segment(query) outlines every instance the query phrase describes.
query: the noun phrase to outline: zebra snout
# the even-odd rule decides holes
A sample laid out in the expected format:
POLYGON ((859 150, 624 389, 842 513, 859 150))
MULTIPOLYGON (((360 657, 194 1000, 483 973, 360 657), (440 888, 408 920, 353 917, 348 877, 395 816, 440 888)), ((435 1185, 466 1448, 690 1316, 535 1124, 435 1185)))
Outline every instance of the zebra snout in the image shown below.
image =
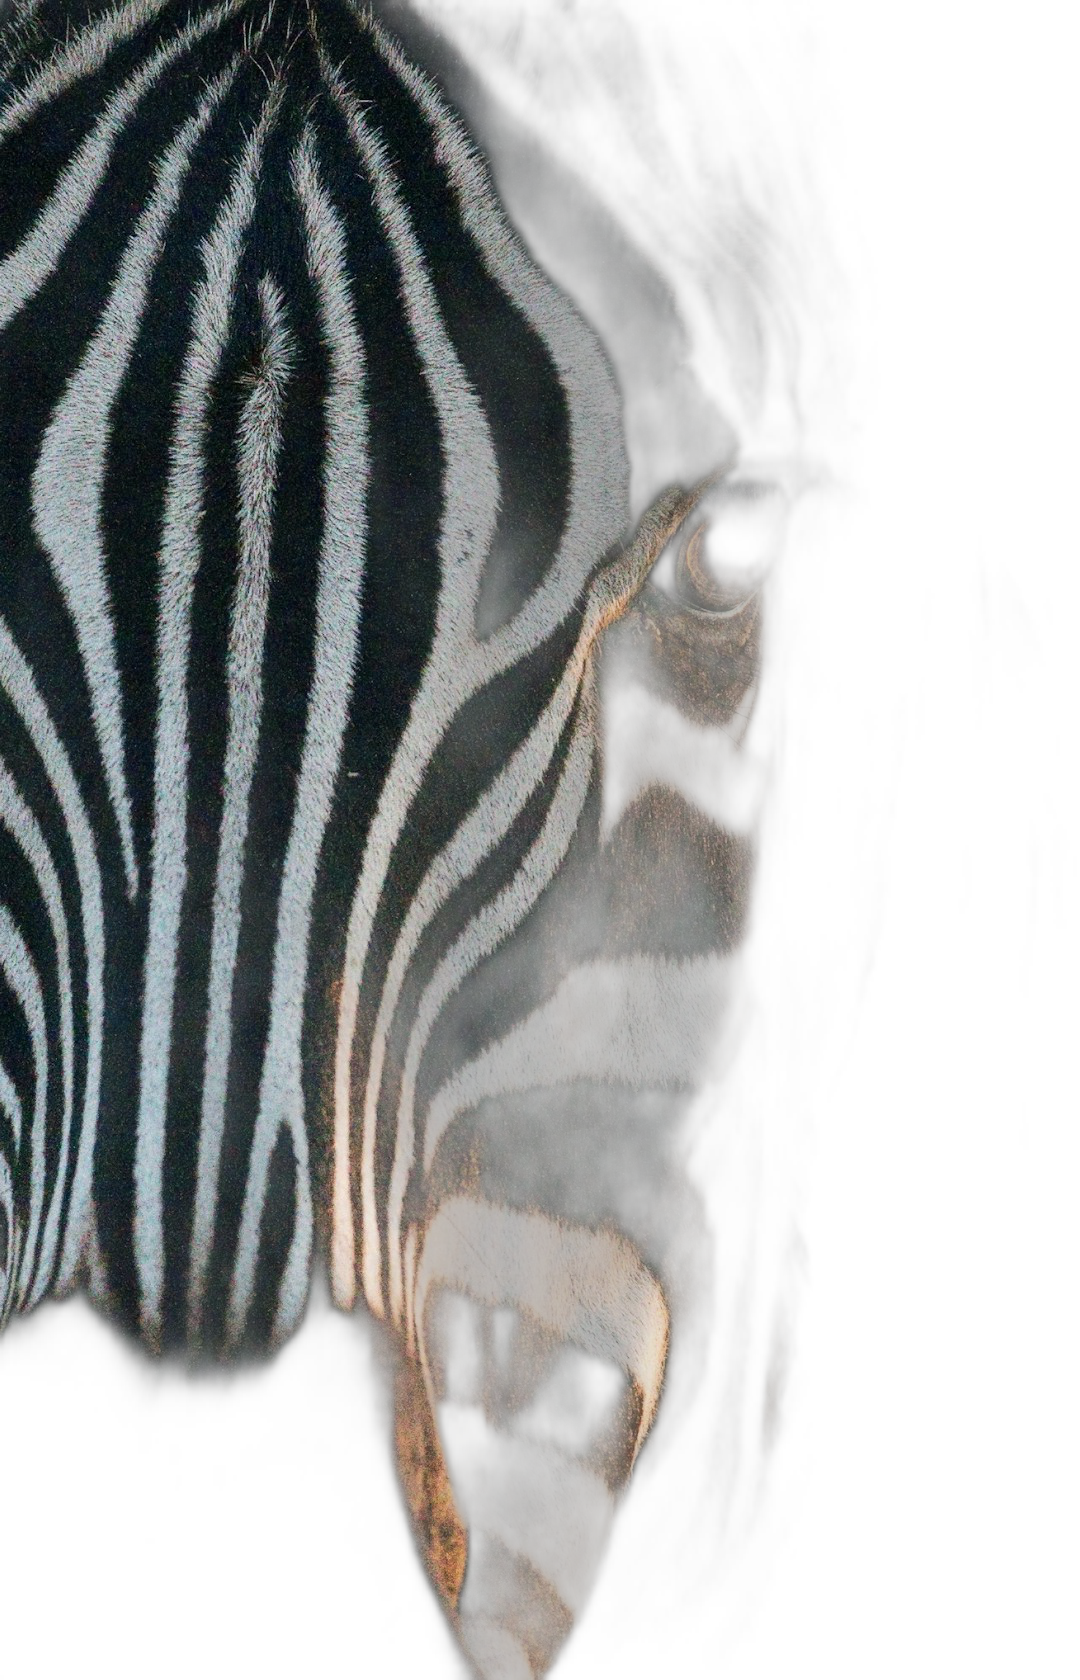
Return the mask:
MULTIPOLYGON (((429 1228, 417 1276, 418 1344, 442 1460, 465 1543, 452 1613, 482 1673, 491 1677, 539 1677, 548 1673, 586 1606, 637 1451, 655 1407, 667 1340, 667 1315, 659 1289, 628 1241, 605 1231, 581 1230, 540 1214, 454 1197, 442 1205, 429 1228)), ((432 1571, 448 1599, 446 1546, 432 1533, 424 1537, 432 1571)))

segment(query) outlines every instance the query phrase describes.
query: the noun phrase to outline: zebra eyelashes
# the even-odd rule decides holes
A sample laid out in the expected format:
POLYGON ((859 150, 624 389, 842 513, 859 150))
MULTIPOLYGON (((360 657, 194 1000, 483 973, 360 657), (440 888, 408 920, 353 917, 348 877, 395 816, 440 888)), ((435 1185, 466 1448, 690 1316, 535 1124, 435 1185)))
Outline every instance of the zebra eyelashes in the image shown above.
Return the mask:
POLYGON ((735 484, 726 480, 706 492, 658 562, 653 580, 665 595, 672 595, 691 611, 717 618, 734 618, 747 607, 777 563, 788 537, 788 503, 771 484, 735 484))

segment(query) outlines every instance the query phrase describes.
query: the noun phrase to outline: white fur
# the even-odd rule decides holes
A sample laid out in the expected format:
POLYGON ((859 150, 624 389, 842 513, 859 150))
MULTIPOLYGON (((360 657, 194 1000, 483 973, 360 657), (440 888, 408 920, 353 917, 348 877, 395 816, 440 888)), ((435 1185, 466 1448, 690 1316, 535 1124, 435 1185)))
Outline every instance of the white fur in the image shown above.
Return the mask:
MULTIPOLYGON (((18 1258, 22 1252, 22 1224, 18 1218, 18 1209, 15 1205, 15 1185, 12 1180, 12 1170, 7 1163, 7 1156, 0 1155, 0 1208, 7 1223, 7 1251, 0 1276, 0 1330, 5 1324, 12 1299, 12 1289, 18 1270, 18 1258)), ((3 1099, 3 1085, 0 1081, 0 1103, 3 1099)))
POLYGON ((620 394, 598 339, 568 300, 536 265, 502 211, 479 152, 433 81, 409 61, 388 32, 371 17, 371 34, 383 58, 418 105, 431 127, 436 159, 447 173, 464 224, 489 274, 546 348, 563 390, 569 426, 569 486, 563 537, 548 575, 516 616, 484 644, 490 659, 502 670, 543 641, 563 619, 591 572, 627 528, 627 491, 630 470, 621 435, 620 394))
POLYGON ((23 1128, 22 1105, 18 1092, 12 1080, 4 1067, 0 1064, 0 1105, 7 1117, 12 1129, 16 1148, 20 1144, 23 1128))
MULTIPOLYGON (((101 510, 112 409, 127 370, 143 316, 150 279, 194 149, 235 74, 235 65, 215 82, 193 116, 184 124, 157 167, 155 189, 129 240, 100 321, 80 365, 70 381, 47 429, 33 474, 34 528, 52 563, 74 623, 112 806, 120 833, 129 893, 136 892, 136 871, 130 802, 126 783, 120 686, 105 565, 101 510)), ((116 111, 118 129, 131 105, 131 98, 116 111)))
POLYGON ((575 1613, 583 1609, 598 1568, 614 1515, 614 1498, 601 1476, 546 1444, 507 1437, 488 1423, 480 1409, 445 1403, 438 1408, 438 1425, 461 1513, 472 1532, 492 1536, 529 1561, 554 1588, 562 1602, 575 1613))
MULTIPOLYGON (((30 1304, 37 1300, 51 1278, 59 1235, 59 1221, 66 1182, 71 1136, 73 1099, 74 1013, 69 937, 58 874, 40 826, 5 765, 0 762, 0 820, 14 838, 31 867, 48 916, 56 955, 59 989, 63 1109, 59 1155, 52 1188, 41 1257, 35 1276, 35 1288, 30 1304)), ((9 1113, 17 1120, 18 1109, 7 1104, 9 1113)), ((8 1096, 15 1096, 8 1080, 8 1096)))
MULTIPOLYGON (((383 148, 367 127, 359 104, 328 65, 324 71, 345 116, 361 163, 373 183, 376 211, 396 257, 410 328, 436 409, 445 461, 445 502, 439 542, 440 587, 433 647, 405 729, 393 756, 385 789, 367 838, 351 912, 339 1015, 335 1080, 334 1297, 345 1306, 354 1298, 356 1261, 350 1184, 352 1177, 351 1065, 359 986, 379 894, 392 852, 433 750, 459 705, 476 684, 479 675, 463 656, 470 637, 472 612, 479 575, 494 529, 499 497, 493 443, 479 401, 468 383, 446 331, 426 267, 383 148)), ((361 1254, 363 1285, 371 1308, 381 1313, 380 1244, 374 1192, 375 1102, 381 1070, 381 1040, 374 1044, 360 1128, 359 1175, 363 1214, 361 1254)))
POLYGON ((331 386, 327 404, 327 455, 324 479, 324 535, 317 582, 314 660, 293 821, 284 866, 275 946, 269 1033, 229 1306, 229 1333, 234 1338, 241 1333, 251 1299, 259 1231, 271 1153, 283 1126, 290 1132, 296 1161, 295 1231, 281 1287, 276 1327, 281 1334, 294 1326, 306 1298, 313 1226, 300 1056, 311 909, 318 861, 333 796, 359 644, 362 579, 366 551, 368 463, 364 387, 366 355, 352 309, 345 257, 345 237, 341 216, 321 181, 311 131, 303 137, 293 162, 293 186, 304 216, 308 260, 317 295, 320 322, 331 365, 331 386))
POLYGON ((203 275, 195 297, 192 338, 187 350, 177 399, 161 547, 157 640, 158 703, 154 771, 154 819, 140 1055, 140 1090, 135 1162, 135 1252, 144 1330, 153 1337, 159 1331, 164 1261, 162 1178, 178 940, 187 869, 188 693, 192 593, 199 561, 204 485, 203 434, 212 386, 227 335, 244 233, 254 210, 256 182, 268 115, 266 106, 259 126, 250 138, 217 221, 202 246, 203 275))
POLYGON ((239 935, 240 904, 251 789, 255 768, 263 700, 262 663, 269 593, 270 543, 283 398, 293 349, 284 320, 284 302, 272 282, 264 281, 261 289, 265 342, 256 384, 245 403, 240 425, 238 456, 241 548, 229 633, 228 672, 228 720, 224 772, 224 800, 215 885, 205 1060, 191 1248, 188 1313, 193 1336, 198 1323, 213 1237, 232 1030, 232 1000, 239 935))
POLYGON ((594 1079, 638 1089, 644 1085, 705 1085, 721 1075, 747 1018, 743 961, 699 955, 682 963, 639 953, 622 963, 591 963, 571 971, 548 1001, 452 1078, 431 1099, 423 1141, 423 1165, 430 1166, 443 1133, 454 1116, 487 1098, 538 1085, 557 1085, 575 1079, 594 1079))
POLYGON ((399 1322, 404 1312, 400 1257, 402 1205, 409 1174, 415 1164, 414 1110, 416 1081, 423 1052, 439 1013, 467 976, 518 927, 562 862, 575 833, 587 795, 594 756, 591 716, 587 712, 571 743, 563 773, 546 818, 515 875, 505 888, 476 914, 442 957, 417 1007, 406 1052, 395 1140, 395 1152, 388 1202, 388 1229, 393 1246, 390 1258, 391 1308, 399 1322))
MULTIPOLYGON (((676 496, 671 491, 645 516, 630 548, 593 581, 576 647, 551 698, 532 730, 427 870, 410 905, 387 970, 372 1048, 384 1046, 406 973, 425 929, 455 887, 469 878, 505 835, 545 774, 579 692, 598 627, 641 581, 644 563, 654 552, 676 496)), ((401 1203, 415 1153, 415 1080, 433 1020, 419 1033, 414 1029, 401 1089, 386 1224, 390 1262, 391 1311, 400 1316, 400 1267, 394 1258, 400 1246, 401 1203)), ((506 919, 498 937, 510 935, 518 921, 506 919)), ((501 907, 515 906, 517 900, 502 894, 501 907)))
POLYGON ((614 1364, 637 1382, 644 1402, 638 1441, 647 1433, 658 1402, 668 1327, 664 1295, 628 1240, 613 1231, 572 1226, 541 1213, 500 1207, 463 1196, 444 1201, 428 1230, 416 1282, 416 1320, 421 1323, 431 1297, 440 1288, 463 1294, 475 1302, 527 1311, 557 1341, 572 1344, 600 1359, 614 1364))
MULTIPOLYGON (((60 177, 26 235, 0 264, 0 332, 47 282, 94 199, 126 121, 165 70, 234 11, 243 0, 229 0, 189 23, 162 46, 115 92, 60 177)), ((0 119, 0 137, 5 119, 13 118, 11 105, 0 119)), ((144 15, 150 15, 148 6, 142 8, 144 15)), ((73 73, 86 75, 86 68, 73 73)))
MULTIPOLYGON (((461 390, 459 373, 448 382, 445 370, 456 368, 431 289, 396 217, 391 178, 348 93, 338 91, 358 146, 374 175, 384 223, 400 254, 407 306, 440 416, 450 498, 440 546, 440 562, 446 582, 440 598, 434 642, 423 680, 388 776, 387 789, 368 838, 353 907, 339 1021, 336 1079, 334 1294, 342 1305, 353 1300, 346 1237, 353 1230, 346 1179, 350 1068, 359 983, 378 895, 393 846, 429 757, 453 715, 473 691, 539 644, 556 624, 592 566, 621 532, 621 512, 607 487, 620 484, 612 388, 591 336, 567 313, 548 282, 519 251, 469 149, 436 92, 376 28, 375 39, 419 101, 437 133, 440 150, 461 190, 462 213, 493 275, 544 340, 567 394, 572 428, 573 473, 570 508, 562 544, 545 579, 511 621, 481 643, 473 632, 476 596, 493 529, 497 495, 490 441, 476 399, 461 390), (485 463, 482 498, 467 498, 479 460, 485 463)), ((377 1314, 384 1312, 380 1278, 381 1257, 374 1189, 375 1105, 381 1071, 381 1040, 372 1046, 360 1139, 361 1267, 367 1302, 377 1314)))
POLYGON ((529 1660, 511 1631, 495 1625, 494 1621, 466 1620, 462 1618, 460 1629, 473 1661, 486 1680, 532 1680, 532 1669, 529 1665, 529 1660))
POLYGON ((0 904, 0 968, 25 1020, 31 1043, 34 1072, 34 1106, 29 1139, 31 1160, 29 1217, 17 1285, 21 1303, 27 1303, 32 1291, 34 1254, 42 1216, 45 1185, 45 1131, 48 1095, 48 1050, 44 998, 40 977, 28 948, 6 905, 0 904))
POLYGON ((126 41, 162 10, 166 0, 129 0, 128 4, 106 12, 88 29, 79 31, 75 38, 56 50, 23 91, 6 106, 0 121, 0 139, 14 132, 45 104, 78 80, 93 73, 104 64, 116 47, 126 41))
POLYGON ((66 826, 77 875, 87 967, 87 1057, 85 1094, 78 1155, 64 1238, 58 1286, 69 1286, 86 1237, 94 1145, 100 1099, 103 1011, 104 921, 100 872, 88 817, 67 754, 35 683, 30 669, 5 622, 0 618, 0 678, 39 755, 66 826))
POLYGON ((673 788, 723 828, 739 834, 747 830, 763 781, 763 765, 743 748, 736 747, 736 724, 716 729, 701 729, 642 689, 614 689, 607 696, 605 830, 609 834, 636 797, 655 782, 673 788))

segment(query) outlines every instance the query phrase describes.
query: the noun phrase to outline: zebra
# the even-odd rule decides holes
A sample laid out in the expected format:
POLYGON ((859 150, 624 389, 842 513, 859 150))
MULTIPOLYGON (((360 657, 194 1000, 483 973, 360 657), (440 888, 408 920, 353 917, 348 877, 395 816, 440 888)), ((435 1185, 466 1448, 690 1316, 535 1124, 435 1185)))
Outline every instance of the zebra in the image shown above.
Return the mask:
POLYGON ((11 13, 0 49, 0 390, 0 1321, 79 1288, 151 1354, 214 1362, 269 1355, 298 1328, 316 1260, 327 1263, 336 1305, 383 1320, 396 1350, 395 1443, 401 1486, 426 1570, 474 1669, 488 1677, 545 1673, 585 1606, 615 1509, 659 1407, 673 1325, 672 1228, 688 1210, 671 1162, 670 1133, 711 1054, 745 923, 752 839, 687 798, 658 762, 612 811, 602 749, 605 716, 635 727, 604 684, 739 747, 753 700, 763 630, 756 588, 718 567, 712 533, 787 504, 732 448, 703 475, 661 489, 632 522, 621 391, 597 335, 511 229, 479 151, 438 85, 377 13, 346 0, 123 0, 111 6, 30 0, 11 13))

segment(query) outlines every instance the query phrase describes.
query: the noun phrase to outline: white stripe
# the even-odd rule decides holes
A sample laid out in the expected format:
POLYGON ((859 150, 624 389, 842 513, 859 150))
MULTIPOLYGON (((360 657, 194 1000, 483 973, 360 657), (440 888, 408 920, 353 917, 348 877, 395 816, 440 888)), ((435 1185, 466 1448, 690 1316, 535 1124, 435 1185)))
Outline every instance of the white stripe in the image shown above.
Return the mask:
POLYGON ((91 707, 113 809, 120 832, 129 895, 136 891, 136 866, 130 802, 125 776, 121 687, 115 652, 113 622, 105 566, 102 503, 112 408, 127 370, 144 311, 150 279, 159 258, 165 229, 178 201, 193 150, 236 73, 237 61, 213 83, 194 115, 184 125, 156 168, 156 187, 129 240, 96 333, 52 417, 33 473, 33 513, 35 533, 48 553, 74 623, 90 695, 91 707))
POLYGON ((0 1062, 0 1108, 7 1116, 12 1129, 16 1151, 20 1145, 23 1124, 21 1099, 13 1082, 5 1067, 0 1062))
POLYGON ((36 111, 84 77, 91 75, 104 64, 114 49, 129 39, 165 8, 169 0, 134 0, 131 4, 109 11, 94 24, 79 30, 74 39, 57 50, 22 92, 16 95, 0 114, 0 139, 6 138, 26 122, 36 111))
POLYGON ((404 1316, 401 1219, 404 1197, 414 1159, 415 1135, 415 1086, 422 1056, 432 1029, 448 999, 483 958, 495 950, 522 921, 562 863, 578 825, 587 795, 595 748, 592 708, 587 705, 577 726, 557 790, 541 828, 512 879, 472 920, 443 956, 418 1005, 405 1058, 388 1201, 387 1232, 391 1313, 399 1324, 404 1316))
POLYGON ((468 1530, 489 1534, 515 1554, 524 1557, 553 1588, 564 1605, 576 1616, 585 1608, 615 1513, 614 1496, 603 1479, 589 1468, 551 1448, 505 1436, 491 1425, 479 1407, 443 1403, 438 1406, 438 1422, 456 1503, 468 1530))
POLYGON ((566 978, 549 1001, 453 1076, 432 1099, 426 1122, 424 1166, 429 1168, 440 1140, 453 1119, 486 1098, 588 1080, 641 1090, 690 1088, 716 1038, 717 1024, 730 991, 731 959, 711 956, 681 960, 656 956, 632 956, 621 961, 584 964, 566 978))
MULTIPOLYGON (((454 1197, 443 1202, 430 1225, 417 1275, 415 1309, 418 1328, 424 1325, 427 1300, 437 1286, 464 1293, 476 1301, 493 1306, 509 1303, 531 1314, 558 1341, 570 1342, 597 1358, 613 1362, 638 1386, 644 1406, 636 1446, 644 1440, 658 1404, 668 1343, 668 1313, 662 1291, 631 1243, 618 1232, 566 1225, 542 1213, 501 1207, 466 1197, 454 1197)), ((430 1397, 435 1398, 423 1335, 419 1347, 430 1397)))
MULTIPOLYGON (((702 360, 726 363, 727 356, 714 307, 700 276, 683 265, 644 214, 608 182, 593 175, 587 186, 616 226, 660 278, 678 317, 690 352, 690 364, 702 360)), ((721 398, 732 426, 741 427, 746 423, 746 405, 730 380, 721 398)), ((558 24, 565 42, 574 42, 573 51, 587 61, 591 53, 575 26, 561 19, 558 24)), ((721 264, 731 264, 731 258, 700 222, 692 222, 696 236, 705 240, 721 264)), ((602 79, 579 65, 578 72, 594 90, 597 102, 607 102, 610 97, 602 79)), ((579 166, 570 150, 553 140, 549 142, 570 172, 579 175, 579 166)), ((715 382, 711 385, 712 395, 719 395, 715 382)), ((715 207, 711 214, 723 221, 715 207)))
POLYGON ((0 822, 9 830, 31 867, 49 919, 56 956, 59 987, 63 1112, 60 1149, 52 1190, 42 1250, 36 1273, 31 1306, 47 1285, 54 1265, 70 1146, 72 1121, 74 1036, 72 983, 68 932, 58 875, 39 824, 24 800, 7 767, 0 762, 0 822))
MULTIPOLYGON (((463 699, 477 686, 483 671, 472 642, 473 612, 483 565, 495 530, 498 501, 497 468, 492 440, 478 399, 469 384, 446 331, 426 266, 383 147, 366 125, 360 108, 325 58, 323 72, 343 112, 372 186, 376 212, 394 253, 409 325, 436 410, 445 467, 443 511, 439 540, 440 587, 433 644, 420 687, 386 779, 384 793, 369 830, 351 912, 339 1013, 335 1090, 332 1268, 335 1299, 351 1306, 356 1286, 351 1187, 350 1082, 360 983, 379 897, 392 852, 433 750, 463 699)), ((381 1313, 380 1253, 374 1194, 374 1135, 371 1126, 362 1135, 362 1218, 364 1287, 372 1309, 381 1313)))
POLYGON ((190 22, 174 39, 159 49, 110 100, 94 128, 64 170, 54 190, 25 238, 0 264, 0 330, 24 307, 54 271, 68 242, 90 206, 107 169, 118 138, 129 116, 162 73, 195 42, 213 30, 239 6, 243 0, 229 0, 190 22))
MULTIPOLYGON (((432 121, 455 180, 462 219, 477 239, 489 270, 546 343, 566 393, 571 419, 572 485, 566 530, 548 577, 511 622, 480 644, 474 634, 477 593, 495 524, 497 481, 490 436, 449 340, 385 152, 332 67, 324 59, 323 68, 372 182, 378 215, 395 251, 413 332, 438 412, 447 469, 447 517, 440 547, 442 589, 432 651, 368 838, 351 915, 340 1008, 335 1078, 335 1127, 332 1264, 335 1299, 348 1306, 355 1292, 352 1199, 350 1076, 360 982, 377 905, 392 849, 431 756, 454 713, 473 691, 538 644, 567 613, 590 571, 621 534, 626 514, 626 466, 622 450, 618 394, 595 340, 551 283, 532 266, 501 216, 482 172, 435 92, 404 60, 376 23, 368 23, 374 40, 432 121), (482 460, 484 500, 475 492, 459 500, 482 460)), ((360 1122, 361 1271, 371 1309, 383 1313, 374 1175, 375 1135, 367 1101, 360 1122)))
POLYGON ((610 689, 605 699, 606 729, 605 832, 609 834, 642 790, 659 783, 674 789, 730 833, 746 833, 763 786, 765 768, 758 758, 736 744, 731 722, 717 729, 701 729, 642 689, 610 689))
POLYGON ((134 1240, 144 1333, 153 1338, 159 1331, 164 1262, 162 1176, 178 938, 187 871, 188 681, 193 586, 199 563, 204 471, 203 435, 213 382, 226 339, 244 235, 255 207, 257 175, 266 134, 279 102, 272 96, 265 102, 258 126, 247 142, 227 199, 202 247, 203 275, 196 292, 192 330, 176 404, 176 425, 170 460, 162 540, 157 637, 158 706, 155 755, 152 875, 145 970, 138 1126, 136 1138, 134 1240))
MULTIPOLYGON (((553 696, 530 736, 515 753, 428 872, 409 909, 389 965, 371 1047, 362 1121, 364 1138, 363 1169, 371 1172, 371 1199, 374 1207, 374 1145, 367 1147, 366 1139, 374 1139, 377 1104, 387 1037, 407 967, 424 928, 455 886, 467 878, 500 840, 543 776, 589 666, 592 646, 602 626, 619 611, 648 568, 649 561, 667 539, 674 506, 682 507, 684 498, 667 496, 645 517, 633 546, 593 582, 577 644, 553 696)), ((390 1274, 395 1316, 401 1314, 398 1215, 407 1177, 413 1137, 411 1099, 399 1109, 390 1218, 388 1228, 390 1274)), ((590 731, 596 730, 590 682, 585 714, 590 731)), ((507 917, 501 924, 507 934, 514 923, 507 917)))
POLYGON ((304 136, 293 163, 293 185, 304 215, 308 263, 316 289, 323 336, 331 357, 332 381, 327 403, 324 487, 324 532, 317 585, 314 672, 309 690, 304 742, 292 828, 285 862, 278 916, 269 1034, 229 1306, 229 1339, 242 1334, 253 1291, 260 1223, 272 1150, 283 1126, 290 1131, 296 1159, 295 1230, 281 1287, 275 1334, 283 1334, 296 1321, 306 1293, 312 1231, 312 1217, 301 1078, 300 1049, 311 909, 316 872, 338 771, 357 654, 366 530, 367 420, 363 396, 364 354, 354 317, 348 281, 344 225, 320 183, 310 130, 304 136))
POLYGON ((567 521, 559 550, 544 580, 511 621, 491 636, 485 645, 501 670, 543 641, 565 615, 599 560, 624 534, 629 512, 629 477, 622 430, 622 402, 609 365, 594 334, 566 297, 532 261, 504 216, 479 155, 432 82, 410 63, 393 40, 373 18, 369 26, 378 49, 416 100, 436 133, 436 157, 448 169, 462 222, 475 241, 489 273, 545 344, 564 392, 568 409, 572 471, 567 521))
POLYGON ((25 1302, 29 1291, 31 1267, 41 1220, 45 1189, 45 1140, 48 1088, 48 1052, 45 1008, 41 982, 30 953, 7 907, 0 902, 0 966, 26 1020, 30 1035, 34 1067, 34 1099, 31 1135, 31 1180, 30 1213, 18 1287, 20 1302, 25 1302))
POLYGON ((529 1660, 509 1628, 500 1628, 492 1621, 471 1621, 461 1618, 460 1629, 473 1661, 486 1680, 532 1680, 532 1669, 529 1665, 529 1660))
POLYGON ((6 82, 21 61, 25 63, 25 54, 40 38, 40 25, 36 17, 46 0, 8 0, 8 24, 0 24, 0 74, 6 82))
POLYGON ((85 1278, 88 1297, 106 1316, 115 1316, 115 1305, 109 1288, 105 1258, 101 1248, 96 1211, 89 1221, 83 1256, 85 1267, 85 1278))
MULTIPOLYGON (((6 1321, 11 1303, 13 1282, 17 1271, 21 1249, 21 1233, 16 1217, 14 1186, 11 1166, 6 1157, 0 1154, 0 1204, 6 1212, 8 1247, 5 1267, 0 1272, 0 1330, 6 1321)), ((16 1159, 22 1131, 22 1107, 17 1091, 4 1066, 0 1062, 0 1110, 7 1115, 13 1131, 16 1159)))
POLYGON ((83 935, 87 965, 87 1000, 86 1017, 87 1063, 82 1125, 57 1285, 60 1289, 69 1287, 85 1241, 91 1189, 93 1158, 100 1098, 104 998, 103 991, 105 940, 101 879, 92 833, 86 811, 66 752, 36 686, 29 667, 5 623, 0 618, 0 682, 33 742, 61 811, 72 848, 78 882, 83 935))
POLYGON ((281 411, 292 358, 292 344, 284 323, 284 304, 278 287, 265 279, 260 288, 264 336, 263 361, 242 412, 239 433, 240 550, 228 648, 228 720, 224 770, 224 798, 214 897, 205 1064, 192 1239, 188 1313, 190 1336, 196 1338, 212 1243, 232 1032, 232 1004, 240 921, 240 905, 252 783, 256 764, 263 699, 263 659, 269 592, 273 508, 281 433, 281 411))
POLYGON ((21 1236, 16 1218, 13 1180, 8 1162, 0 1155, 0 1205, 6 1217, 8 1250, 4 1267, 0 1269, 0 1330, 4 1325, 8 1317, 12 1296, 12 1286, 19 1261, 21 1236))
MULTIPOLYGON (((499 844, 543 777, 569 715, 582 671, 577 660, 568 668, 543 715, 430 866, 411 901, 387 969, 371 1043, 361 1120, 365 1142, 364 1165, 373 1173, 377 1110, 389 1032, 410 962, 424 931, 454 889, 474 872, 479 862, 499 844)), ((399 1136, 395 1146, 395 1164, 404 1146, 399 1136)), ((393 1244, 393 1221, 388 1227, 388 1240, 393 1244)), ((395 1172, 408 1172, 407 1159, 395 1172)), ((407 1148, 411 1154, 411 1122, 405 1122, 410 1127, 407 1148)))

